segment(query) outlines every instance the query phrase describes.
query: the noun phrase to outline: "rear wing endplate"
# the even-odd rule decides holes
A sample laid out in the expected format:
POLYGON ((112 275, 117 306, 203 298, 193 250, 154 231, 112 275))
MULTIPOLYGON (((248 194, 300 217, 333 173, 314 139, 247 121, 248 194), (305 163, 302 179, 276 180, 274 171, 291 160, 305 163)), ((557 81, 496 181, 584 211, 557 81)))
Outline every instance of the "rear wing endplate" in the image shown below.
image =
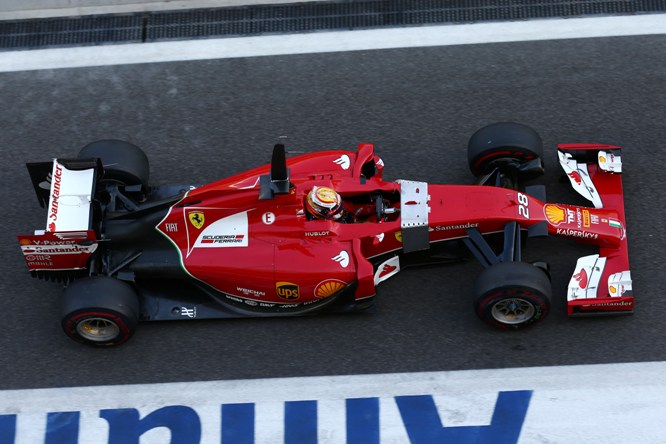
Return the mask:
POLYGON ((96 236, 92 226, 92 202, 98 177, 102 175, 102 167, 99 159, 78 159, 72 160, 54 159, 53 162, 31 163, 27 165, 31 179, 41 205, 47 208, 46 228, 42 230, 35 230, 34 234, 17 236, 27 265, 30 272, 66 272, 85 269, 89 259, 98 247, 96 236))
POLYGON ((95 191, 96 182, 102 170, 101 165, 97 159, 77 159, 73 160, 55 159, 51 162, 31 163, 27 165, 34 188, 41 206, 47 208, 47 218, 45 231, 52 232, 85 231, 91 228, 91 204, 95 191))

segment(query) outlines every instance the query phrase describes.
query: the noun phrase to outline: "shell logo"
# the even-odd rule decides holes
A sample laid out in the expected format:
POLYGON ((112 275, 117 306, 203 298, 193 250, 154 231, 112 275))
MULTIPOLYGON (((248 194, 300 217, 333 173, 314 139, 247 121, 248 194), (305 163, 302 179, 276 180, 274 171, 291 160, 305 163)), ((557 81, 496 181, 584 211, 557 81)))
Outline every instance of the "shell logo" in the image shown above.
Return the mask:
POLYGON ((555 205, 550 205, 545 205, 544 209, 544 213, 549 222, 554 225, 558 225, 564 221, 565 217, 565 210, 555 205))
POLYGON ((619 284, 617 287, 614 285, 610 285, 609 287, 609 291, 611 294, 611 296, 620 296, 626 292, 624 285, 619 284))
POLYGON ((607 159, 602 155, 600 155, 599 158, 599 162, 602 163, 606 163, 607 161, 607 159))
POLYGON ((324 281, 317 285, 315 289, 315 296, 318 298, 326 298, 333 295, 347 286, 347 283, 337 280, 330 279, 324 281))

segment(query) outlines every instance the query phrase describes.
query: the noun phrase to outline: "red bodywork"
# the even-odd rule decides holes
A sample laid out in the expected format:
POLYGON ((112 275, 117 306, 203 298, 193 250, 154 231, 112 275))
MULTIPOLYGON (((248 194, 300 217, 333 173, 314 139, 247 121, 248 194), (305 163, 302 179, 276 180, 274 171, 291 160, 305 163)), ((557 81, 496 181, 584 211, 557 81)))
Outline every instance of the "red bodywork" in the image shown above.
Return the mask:
POLYGON ((30 270, 47 270, 51 271, 68 270, 82 270, 86 268, 88 259, 97 248, 94 231, 89 230, 81 232, 69 232, 59 233, 45 232, 41 234, 19 236, 19 242, 27 265, 30 270))
MULTIPOLYGON (((356 223, 341 223, 329 220, 307 220, 303 210, 305 194, 315 185, 332 187, 342 195, 347 211, 356 211, 352 203, 356 196, 377 193, 400 195, 400 182, 383 182, 381 173, 382 165, 371 144, 361 144, 358 152, 334 151, 298 156, 288 162, 292 187, 289 194, 276 195, 274 199, 258 200, 259 176, 269 173, 267 165, 193 190, 173 208, 157 228, 179 249, 183 266, 190 275, 229 295, 266 304, 308 304, 329 296, 345 286, 358 282, 355 294, 357 300, 374 296, 376 279, 393 271, 391 263, 376 268, 367 260, 403 249, 400 216, 387 221, 378 221, 372 216, 356 223), (368 162, 377 166, 377 174, 361 181, 361 171, 368 162)), ((429 239, 431 243, 467 237, 466 229, 476 228, 483 234, 503 231, 506 222, 518 221, 522 229, 546 221, 549 234, 573 238, 577 241, 601 246, 603 255, 615 258, 605 272, 607 276, 618 270, 627 270, 625 229, 621 190, 617 193, 620 176, 606 174, 603 181, 597 181, 600 191, 614 209, 598 209, 559 204, 547 204, 517 191, 502 188, 458 185, 427 185, 429 239), (621 227, 610 226, 608 220, 621 221, 621 227)), ((397 208, 413 203, 396 200, 390 203, 397 208)), ((573 305, 590 305, 588 300, 573 305)))
MULTIPOLYGON (((270 172, 267 165, 193 190, 170 210, 157 229, 170 239, 179 251, 183 266, 188 273, 219 291, 243 299, 251 299, 260 304, 308 304, 325 298, 354 283, 358 283, 355 295, 358 300, 375 295, 374 270, 367 258, 402 248, 396 233, 400 233, 400 221, 378 222, 370 217, 364 223, 341 223, 328 220, 307 220, 304 210, 304 198, 314 185, 333 187, 346 201, 374 192, 399 193, 399 184, 381 181, 381 161, 374 154, 373 145, 360 145, 359 153, 336 151, 298 156, 288 162, 292 187, 288 194, 277 194, 273 199, 258 200, 259 177, 270 172), (369 162, 379 166, 377 174, 362 184, 360 180, 362 165, 369 162)), ((346 204, 346 211, 355 211, 351 204, 346 204)))
MULTIPOLYGON (((428 230, 426 246, 446 241, 468 237, 469 230, 477 230, 483 235, 503 232, 507 223, 517 222, 522 230, 547 223, 547 234, 571 238, 578 242, 596 245, 607 262, 593 296, 582 299, 569 295, 569 315, 634 310, 631 292, 610 295, 615 289, 608 280, 611 275, 629 270, 621 176, 601 170, 593 163, 587 164, 587 171, 603 202, 601 209, 546 203, 519 191, 499 187, 470 185, 439 185, 411 182, 409 194, 405 192, 406 182, 385 182, 382 178, 383 162, 375 155, 373 144, 360 144, 358 152, 330 151, 297 156, 288 160, 290 188, 288 192, 275 194, 271 199, 260 199, 260 178, 271 173, 267 165, 189 191, 169 209, 155 228, 177 249, 181 266, 189 276, 224 294, 231 300, 257 307, 299 307, 320 302, 353 285, 355 301, 374 297, 376 285, 400 271, 399 256, 406 252, 403 243, 404 231, 412 229, 406 218, 412 207, 424 209, 416 215, 428 230), (315 185, 332 187, 342 196, 346 213, 355 215, 352 224, 329 220, 308 220, 304 211, 304 197, 315 185), (378 220, 371 196, 379 196, 392 211, 378 220)), ((19 238, 30 271, 82 270, 98 245, 94 230, 82 232, 48 232, 19 238)), ((600 145, 559 145, 561 151, 583 152, 618 148, 600 145)), ((588 290, 589 279, 585 270, 576 270, 574 280, 581 289, 588 290)), ((584 179, 578 171, 567 176, 579 186, 584 179)))
MULTIPOLYGON (((551 234, 568 236, 573 235, 578 242, 599 245, 599 256, 608 258, 600 279, 601 284, 606 284, 611 275, 629 270, 628 246, 621 174, 613 174, 602 170, 597 163, 591 162, 586 165, 589 176, 600 196, 604 209, 593 209, 570 207, 576 214, 575 227, 568 226, 550 227, 551 234), (580 238, 578 232, 593 235, 592 239, 580 238), (582 226, 578 216, 582 212, 582 226), (590 219, 586 218, 589 212, 590 219)), ((625 293, 624 288, 618 288, 616 294, 611 294, 615 289, 613 285, 609 284, 596 290, 596 299, 568 300, 568 315, 622 312, 631 313, 634 308, 634 298, 632 290, 625 293)), ((559 144, 558 149, 562 152, 595 152, 599 150, 620 150, 619 146, 577 143, 579 144, 559 144)), ((574 270, 574 277, 579 274, 581 270, 574 270)), ((584 282, 579 281, 579 286, 584 287, 584 282)))

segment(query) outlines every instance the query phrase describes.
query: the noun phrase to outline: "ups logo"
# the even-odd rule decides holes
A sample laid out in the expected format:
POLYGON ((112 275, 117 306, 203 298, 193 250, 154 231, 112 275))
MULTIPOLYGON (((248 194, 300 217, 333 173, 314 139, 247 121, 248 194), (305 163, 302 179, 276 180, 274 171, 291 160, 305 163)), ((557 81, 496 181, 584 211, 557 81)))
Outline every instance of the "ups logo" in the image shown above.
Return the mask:
POLYGON ((287 282, 276 282, 276 291, 278 296, 283 299, 288 300, 295 300, 299 298, 299 286, 295 284, 287 282))

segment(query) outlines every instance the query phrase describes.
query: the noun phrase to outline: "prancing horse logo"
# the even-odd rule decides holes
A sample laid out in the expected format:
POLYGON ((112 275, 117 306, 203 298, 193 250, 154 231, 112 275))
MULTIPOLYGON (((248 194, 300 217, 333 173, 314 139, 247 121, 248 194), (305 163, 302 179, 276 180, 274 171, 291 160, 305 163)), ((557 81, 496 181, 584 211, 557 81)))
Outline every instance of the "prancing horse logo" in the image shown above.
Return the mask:
POLYGON ((193 211, 189 213, 188 212, 188 216, 189 220, 195 228, 200 229, 204 224, 205 220, 204 213, 200 211, 193 211))

